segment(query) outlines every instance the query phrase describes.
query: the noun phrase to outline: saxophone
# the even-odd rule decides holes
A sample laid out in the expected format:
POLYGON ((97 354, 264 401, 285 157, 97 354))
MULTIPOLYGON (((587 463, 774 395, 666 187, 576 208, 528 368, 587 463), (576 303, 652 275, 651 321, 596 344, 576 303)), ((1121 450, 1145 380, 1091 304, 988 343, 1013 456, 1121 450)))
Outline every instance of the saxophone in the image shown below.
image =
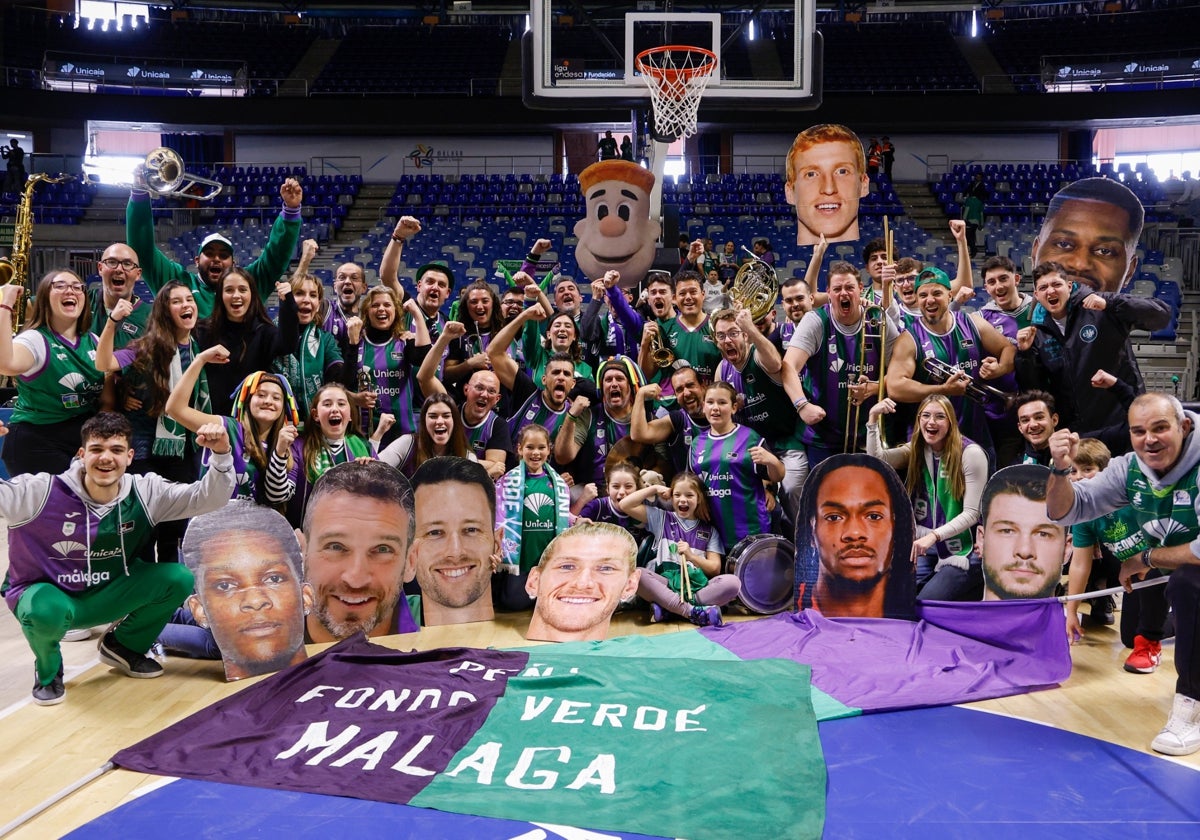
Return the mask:
POLYGON ((20 331, 24 320, 25 303, 28 295, 29 277, 29 259, 32 246, 32 229, 33 225, 32 200, 35 187, 43 181, 50 183, 59 183, 73 179, 73 175, 61 174, 56 177, 41 173, 36 173, 28 176, 17 211, 14 226, 14 239, 10 257, 0 259, 0 286, 16 283, 25 290, 18 298, 14 306, 12 321, 14 334, 20 331))

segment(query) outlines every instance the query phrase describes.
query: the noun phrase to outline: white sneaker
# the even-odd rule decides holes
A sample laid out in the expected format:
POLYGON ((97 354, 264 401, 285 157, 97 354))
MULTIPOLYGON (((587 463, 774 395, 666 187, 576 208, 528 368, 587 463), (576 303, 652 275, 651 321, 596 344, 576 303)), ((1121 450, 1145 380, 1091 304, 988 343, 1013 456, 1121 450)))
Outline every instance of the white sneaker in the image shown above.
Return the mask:
POLYGON ((85 641, 91 638, 92 634, 93 628, 78 628, 67 631, 63 638, 63 641, 72 642, 81 641, 85 641))
POLYGON ((1177 693, 1174 698, 1171 714, 1165 726, 1151 743, 1151 749, 1164 754, 1178 756, 1189 755, 1200 750, 1200 701, 1177 693))

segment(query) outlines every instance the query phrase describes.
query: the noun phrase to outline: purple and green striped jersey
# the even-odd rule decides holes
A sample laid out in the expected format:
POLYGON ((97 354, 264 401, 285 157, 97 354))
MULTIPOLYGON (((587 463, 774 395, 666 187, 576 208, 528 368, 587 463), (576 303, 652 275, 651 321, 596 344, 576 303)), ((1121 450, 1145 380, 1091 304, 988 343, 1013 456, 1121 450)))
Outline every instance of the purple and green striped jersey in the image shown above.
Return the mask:
MULTIPOLYGON (((983 347, 979 333, 969 314, 952 311, 953 325, 944 335, 932 332, 922 319, 914 322, 910 331, 916 345, 914 380, 930 385, 933 381, 924 368, 925 359, 932 357, 962 370, 976 380, 980 379, 979 369, 986 352, 983 347)), ((985 412, 979 404, 963 396, 949 398, 955 410, 961 431, 981 445, 992 460, 992 441, 985 412)))
POLYGON ((822 320, 824 337, 818 350, 809 357, 805 367, 808 379, 810 400, 824 408, 826 415, 823 420, 802 430, 802 442, 839 452, 843 451, 849 438, 858 440, 856 451, 865 451, 867 417, 875 396, 857 408, 857 430, 848 430, 852 413, 848 387, 850 380, 862 374, 873 381, 878 379, 884 342, 879 336, 882 330, 873 328, 876 334, 864 339, 862 329, 856 329, 848 335, 835 325, 829 306, 825 306, 812 311, 822 320))
POLYGON ((376 425, 381 413, 392 413, 396 418, 396 423, 400 433, 414 434, 417 429, 418 412, 415 402, 415 368, 420 364, 421 358, 411 341, 400 339, 392 339, 383 344, 375 344, 364 337, 359 347, 358 359, 359 371, 370 377, 379 398, 372 413, 372 426, 376 425))
POLYGON ((716 380, 730 383, 744 398, 744 407, 738 412, 737 419, 761 435, 776 449, 794 450, 802 448, 798 418, 794 407, 783 386, 760 366, 757 359, 757 348, 751 345, 747 359, 740 370, 724 358, 717 366, 716 380))
POLYGON ((771 532, 770 514, 767 509, 767 496, 760 470, 752 461, 749 452, 750 448, 762 444, 761 436, 746 426, 736 424, 731 431, 723 435, 715 435, 710 428, 701 431, 693 442, 689 456, 689 468, 699 476, 706 487, 714 526, 725 545, 732 546, 748 535, 771 532))

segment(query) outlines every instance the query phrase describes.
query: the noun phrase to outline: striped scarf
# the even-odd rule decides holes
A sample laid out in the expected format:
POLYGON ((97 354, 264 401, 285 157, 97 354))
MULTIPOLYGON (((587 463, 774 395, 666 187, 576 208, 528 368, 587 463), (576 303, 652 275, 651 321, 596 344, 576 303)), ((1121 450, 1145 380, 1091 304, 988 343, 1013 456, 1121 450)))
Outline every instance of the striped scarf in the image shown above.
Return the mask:
MULTIPOLYGON (((167 416, 164 411, 156 420, 155 435, 151 451, 156 456, 180 457, 184 456, 188 432, 184 426, 167 416)), ((202 369, 193 388, 190 406, 203 413, 209 414, 212 410, 207 378, 202 369)), ((172 391, 182 377, 183 366, 178 348, 170 363, 169 384, 172 391)), ((195 340, 189 337, 189 356, 194 359, 198 351, 195 340)))
MULTIPOLYGON (((516 467, 505 474, 497 483, 497 516, 503 529, 501 548, 502 571, 516 574, 520 573, 521 539, 523 519, 522 511, 525 498, 526 472, 523 460, 516 467)), ((570 525, 570 493, 565 482, 554 469, 547 464, 544 468, 551 480, 554 490, 556 514, 556 533, 563 533, 570 525)))

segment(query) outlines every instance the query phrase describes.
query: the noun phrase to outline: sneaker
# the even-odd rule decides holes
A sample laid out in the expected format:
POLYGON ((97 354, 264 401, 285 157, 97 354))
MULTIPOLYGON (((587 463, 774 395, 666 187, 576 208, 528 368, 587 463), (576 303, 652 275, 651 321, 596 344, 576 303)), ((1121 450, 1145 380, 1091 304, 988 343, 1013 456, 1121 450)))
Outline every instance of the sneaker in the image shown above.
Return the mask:
POLYGON ((156 661, 125 646, 116 640, 114 631, 109 630, 101 639, 98 645, 99 657, 102 662, 122 672, 130 677, 145 679, 161 676, 163 672, 162 666, 156 661))
POLYGON ((1177 693, 1174 698, 1171 714, 1165 726, 1151 743, 1151 748, 1160 753, 1177 756, 1190 755, 1200 749, 1200 701, 1177 693))
POLYGON ((688 619, 694 624, 701 627, 711 626, 718 627, 724 624, 719 607, 698 605, 692 607, 688 619))
POLYGON ((1109 596, 1105 596, 1099 598, 1093 599, 1089 602, 1091 607, 1089 617, 1092 624, 1104 626, 1111 626, 1115 623, 1114 606, 1113 599, 1109 596))
POLYGON ((650 621, 652 624, 665 622, 666 618, 665 613, 661 606, 655 603, 651 603, 651 616, 650 621))
POLYGON ((91 638, 92 632, 92 628, 75 628, 67 631, 61 640, 68 642, 85 641, 91 638))
POLYGON ((1129 672, 1146 674, 1153 673, 1160 664, 1161 656, 1161 643, 1157 641, 1151 641, 1140 635, 1135 635, 1133 651, 1126 660, 1124 664, 1124 669, 1129 672))
POLYGON ((50 683, 44 685, 40 683, 35 672, 35 683, 32 690, 32 696, 35 704, 43 706, 57 705, 65 700, 65 688, 63 676, 63 668, 61 664, 57 673, 50 683))

